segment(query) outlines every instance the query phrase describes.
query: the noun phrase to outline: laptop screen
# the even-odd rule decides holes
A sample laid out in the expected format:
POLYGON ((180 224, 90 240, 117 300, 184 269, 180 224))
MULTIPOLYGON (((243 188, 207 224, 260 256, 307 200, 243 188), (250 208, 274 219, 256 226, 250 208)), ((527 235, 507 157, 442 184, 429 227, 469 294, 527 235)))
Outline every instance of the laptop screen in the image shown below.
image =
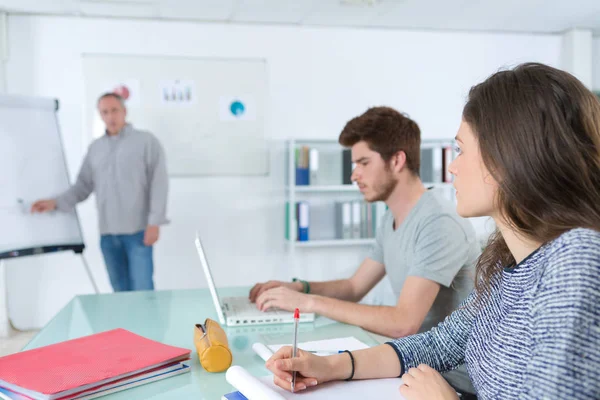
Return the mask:
POLYGON ((196 236, 195 242, 199 258, 202 265, 203 269, 213 301, 216 309, 219 321, 223 326, 225 323, 225 319, 220 301, 208 263, 207 259, 201 244, 198 232, 196 236))

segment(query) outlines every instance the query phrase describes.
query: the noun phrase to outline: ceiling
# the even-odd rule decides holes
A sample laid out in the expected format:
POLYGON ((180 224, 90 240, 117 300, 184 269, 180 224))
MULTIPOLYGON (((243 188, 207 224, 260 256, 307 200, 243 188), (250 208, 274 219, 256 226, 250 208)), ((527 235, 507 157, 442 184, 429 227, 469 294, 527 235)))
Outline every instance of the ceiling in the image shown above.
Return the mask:
POLYGON ((293 0, 0 0, 0 8, 10 12, 83 16, 185 20, 234 23, 285 24, 316 26, 331 26, 414 29, 557 33, 573 28, 592 29, 595 35, 600 35, 600 0, 293 0))

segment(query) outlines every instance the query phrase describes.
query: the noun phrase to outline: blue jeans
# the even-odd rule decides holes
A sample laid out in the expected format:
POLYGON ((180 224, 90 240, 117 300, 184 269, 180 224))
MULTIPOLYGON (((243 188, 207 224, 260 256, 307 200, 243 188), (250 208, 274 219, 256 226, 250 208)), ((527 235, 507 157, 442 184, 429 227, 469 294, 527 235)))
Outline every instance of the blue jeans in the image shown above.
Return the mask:
POLYGON ((147 246, 143 244, 144 231, 126 235, 101 235, 101 248, 107 269, 111 284, 115 292, 121 291, 144 290, 154 290, 153 275, 153 269, 152 246, 147 246))

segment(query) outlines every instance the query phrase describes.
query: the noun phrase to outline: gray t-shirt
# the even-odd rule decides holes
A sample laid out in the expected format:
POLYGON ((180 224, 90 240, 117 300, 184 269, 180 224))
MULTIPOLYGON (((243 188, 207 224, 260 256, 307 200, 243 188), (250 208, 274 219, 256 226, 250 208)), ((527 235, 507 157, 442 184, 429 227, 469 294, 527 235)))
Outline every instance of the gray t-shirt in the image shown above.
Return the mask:
POLYGON ((480 253, 480 249, 477 243, 474 230, 469 221, 459 217, 452 202, 442 198, 433 190, 426 191, 400 225, 394 231, 394 218, 389 209, 384 215, 377 233, 376 242, 369 256, 373 260, 383 264, 395 295, 398 298, 407 277, 412 276, 422 277, 439 283, 441 287, 434 303, 421 327, 420 332, 428 330, 435 326, 454 310, 473 288, 475 262, 480 253))

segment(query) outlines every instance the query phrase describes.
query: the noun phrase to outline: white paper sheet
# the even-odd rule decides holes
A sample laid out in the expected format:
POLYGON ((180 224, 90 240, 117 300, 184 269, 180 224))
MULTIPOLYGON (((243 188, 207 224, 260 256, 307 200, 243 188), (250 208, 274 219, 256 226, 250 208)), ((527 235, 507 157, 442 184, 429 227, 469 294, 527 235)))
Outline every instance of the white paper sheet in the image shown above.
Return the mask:
POLYGON ((226 372, 226 379, 249 400, 286 400, 299 398, 312 400, 349 399, 396 399, 403 400, 398 388, 402 385, 402 380, 397 378, 366 380, 345 382, 341 381, 328 383, 304 390, 298 393, 291 393, 276 386, 273 382, 273 376, 268 376, 257 378, 250 375, 243 367, 233 366, 226 372))
MULTIPOLYGON (((342 381, 331 382, 301 391, 297 393, 291 393, 276 386, 273 382, 273 376, 259 377, 260 382, 273 391, 286 399, 295 399, 299 398, 312 400, 351 399, 369 400, 374 399, 398 399, 402 400, 405 398, 399 393, 399 388, 402 384, 402 379, 396 378, 349 381, 350 382, 342 381)), ((251 400, 255 399, 247 398, 251 400)))
MULTIPOLYGON (((323 356, 338 353, 339 351, 348 350, 352 351, 370 348, 368 346, 354 337, 346 337, 342 338, 339 338, 313 341, 298 343, 298 348, 307 351, 313 352, 317 355, 323 356)), ((261 343, 254 343, 252 347, 255 352, 265 361, 274 353, 284 346, 290 346, 291 344, 270 345, 266 346, 261 343)))
MULTIPOLYGON (((312 351, 332 352, 336 353, 339 351, 348 350, 352 351, 356 350, 365 349, 369 347, 365 344, 354 337, 346 337, 340 338, 312 341, 299 343, 298 346, 301 350, 312 351)), ((284 346, 289 346, 292 344, 284 344, 280 345, 269 345, 268 347, 274 352, 275 352, 284 346)))
MULTIPOLYGON (((238 366, 231 366, 226 373, 226 380, 240 392, 249 400, 285 400, 285 397, 278 393, 267 385, 263 383, 258 379, 253 376, 246 370, 242 367, 238 366)), ((273 381, 272 380, 272 376, 268 377, 273 381)))

